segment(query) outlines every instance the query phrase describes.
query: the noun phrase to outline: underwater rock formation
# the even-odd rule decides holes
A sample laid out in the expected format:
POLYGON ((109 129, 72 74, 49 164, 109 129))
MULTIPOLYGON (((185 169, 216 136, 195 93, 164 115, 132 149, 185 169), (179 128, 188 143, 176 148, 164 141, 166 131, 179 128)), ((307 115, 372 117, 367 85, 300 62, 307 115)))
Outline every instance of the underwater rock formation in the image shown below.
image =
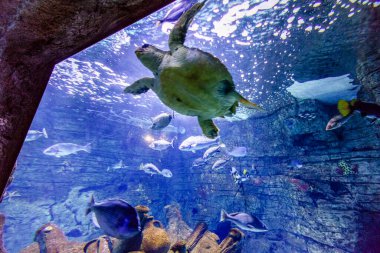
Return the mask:
POLYGON ((2 14, 0 21, 0 70, 0 95, 0 167, 2 176, 0 180, 0 193, 4 191, 21 147, 55 64, 138 20, 168 4, 174 0, 155 1, 133 0, 104 1, 102 0, 89 2, 85 5, 79 2, 69 2, 58 0, 51 1, 41 0, 36 1, 26 0, 18 1, 6 0, 0 2, 0 7, 2 14))
POLYGON ((366 30, 367 31, 364 39, 365 43, 361 46, 358 55, 358 62, 356 68, 357 77, 362 85, 363 85, 363 89, 360 93, 360 98, 366 101, 372 101, 380 103, 380 50, 379 52, 380 44, 380 40, 379 36, 380 30, 380 11, 377 7, 371 10, 370 15, 367 15, 363 23, 366 30))
POLYGON ((192 230, 186 223, 183 219, 178 206, 179 205, 175 205, 171 204, 173 205, 168 205, 164 207, 165 211, 165 215, 167 220, 167 224, 166 229, 168 233, 171 242, 176 242, 187 239, 189 237, 192 232, 192 230))
POLYGON ((4 247, 3 238, 4 229, 5 217, 4 215, 0 213, 0 253, 6 253, 6 251, 4 247))
POLYGON ((34 243, 23 250, 22 249, 21 253, 49 253, 53 252, 66 253, 83 253, 84 243, 72 242, 68 241, 63 232, 59 227, 51 223, 47 224, 43 225, 40 229, 36 231, 34 241, 36 242, 34 243))
MULTIPOLYGON (((21 253, 50 253, 54 252, 65 253, 83 253, 84 248, 89 253, 101 252, 106 253, 184 253, 200 253, 204 252, 223 253, 239 253, 241 247, 240 242, 244 235, 239 229, 231 229, 228 236, 222 241, 219 246, 218 241, 219 239, 217 235, 207 230, 207 225, 204 223, 199 223, 187 240, 179 240, 171 246, 171 242, 168 235, 160 221, 154 220, 154 216, 148 216, 149 208, 141 205, 136 208, 144 226, 143 232, 131 238, 125 239, 118 239, 105 236, 102 236, 87 243, 74 242, 68 241, 62 230, 54 224, 50 223, 44 225, 35 232, 35 242, 21 251, 21 253)), ((0 229, 2 220, 0 215, 0 229)), ((5 251, 0 251, 0 253, 5 253, 5 251)), ((185 227, 186 231, 189 228, 185 227)))

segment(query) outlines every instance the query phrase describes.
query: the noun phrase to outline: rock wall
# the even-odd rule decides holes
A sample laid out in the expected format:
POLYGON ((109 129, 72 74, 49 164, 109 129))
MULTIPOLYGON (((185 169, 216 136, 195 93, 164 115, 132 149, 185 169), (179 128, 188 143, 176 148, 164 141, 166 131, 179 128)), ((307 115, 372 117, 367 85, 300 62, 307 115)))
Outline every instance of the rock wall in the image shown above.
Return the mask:
POLYGON ((222 125, 223 132, 235 133, 221 137, 227 146, 240 145, 249 147, 248 157, 235 159, 225 169, 215 172, 210 169, 212 161, 204 168, 191 168, 191 180, 184 184, 194 193, 180 197, 182 192, 176 194, 185 211, 184 218, 194 221, 206 220, 211 224, 217 224, 221 207, 231 212, 238 211, 252 212, 262 219, 269 228, 270 232, 259 234, 249 233, 244 245, 243 252, 249 252, 253 248, 258 252, 368 252, 373 249, 380 232, 378 228, 380 200, 378 196, 380 173, 380 125, 372 125, 364 118, 356 116, 340 129, 328 132, 324 130, 326 124, 335 109, 326 107, 315 101, 309 100, 296 105, 292 105, 269 117, 222 125), (249 170, 253 177, 239 189, 228 172, 230 166, 249 170), (344 173, 339 166, 342 160, 352 169, 344 173))
POLYGON ((149 5, 144 0, 126 1, 91 1, 84 4, 80 2, 73 2, 69 4, 65 1, 58 0, 54 1, 43 0, 35 1, 26 0, 20 1, 5 0, 0 2, 0 8, 3 14, 0 18, 0 80, 1 84, 0 89, 0 192, 1 196, 12 173, 13 168, 24 139, 29 128, 55 64, 104 38, 164 6, 168 4, 173 0, 157 1, 149 1, 149 5))
MULTIPOLYGON (((101 234, 84 214, 89 197, 93 193, 97 199, 120 197, 135 205, 141 204, 150 206, 155 217, 164 222, 165 205, 176 203, 180 207, 184 221, 193 227, 200 221, 205 221, 211 230, 218 231, 219 214, 222 208, 229 212, 242 211, 253 213, 267 225, 270 231, 265 233, 248 233, 243 245, 243 252, 248 252, 254 247, 259 252, 366 252, 378 242, 380 215, 379 205, 380 155, 380 125, 373 125, 359 115, 355 116, 341 128, 328 132, 323 129, 336 110, 313 100, 309 100, 287 106, 268 116, 236 122, 219 121, 218 126, 223 129, 221 139, 228 146, 247 146, 249 156, 232 160, 225 168, 215 171, 210 168, 217 157, 199 167, 193 166, 193 161, 202 156, 203 152, 191 153, 170 149, 162 152, 150 150, 142 138, 144 131, 138 128, 119 125, 96 118, 86 110, 65 107, 66 99, 61 99, 62 106, 52 107, 44 102, 49 111, 42 108, 37 117, 36 126, 44 125, 49 131, 49 139, 42 139, 25 144, 19 159, 19 167, 9 191, 18 191, 20 196, 4 200, 1 210, 7 215, 5 242, 9 252, 16 252, 32 242, 33 234, 42 224, 53 222, 59 225, 70 240, 88 241, 101 234), (82 153, 62 158, 50 157, 42 154, 42 150, 53 143, 71 141, 80 144, 92 143, 92 154, 82 153), (140 162, 152 162, 161 168, 170 168, 174 174, 172 178, 146 174, 138 169, 140 162), (235 184, 229 172, 232 165, 241 171, 246 168, 252 177, 240 186, 235 184), (127 166, 121 169, 106 169, 121 159, 127 166), (339 164, 343 161, 350 168, 344 171, 339 164), (49 121, 50 115, 61 115, 49 121)), ((195 134, 196 127, 187 129, 187 135, 195 134)))

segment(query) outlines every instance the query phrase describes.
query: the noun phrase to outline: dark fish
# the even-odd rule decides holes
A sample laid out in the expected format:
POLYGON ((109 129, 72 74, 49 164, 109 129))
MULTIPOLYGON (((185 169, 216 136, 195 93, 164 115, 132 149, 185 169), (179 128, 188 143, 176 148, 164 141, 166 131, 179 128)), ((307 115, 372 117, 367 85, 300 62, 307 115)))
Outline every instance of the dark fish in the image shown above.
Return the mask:
POLYGON ((368 117, 373 118, 380 119, 380 105, 373 103, 364 102, 357 99, 354 99, 350 101, 340 100, 338 102, 338 109, 341 115, 345 117, 351 114, 355 111, 359 111, 363 117, 368 117))
POLYGON ((157 24, 158 26, 165 22, 174 22, 178 20, 184 12, 185 12, 193 6, 197 1, 195 0, 180 0, 175 3, 175 4, 166 14, 163 19, 157 21, 157 24))
POLYGON ((160 130, 168 126, 173 118, 174 118, 174 113, 171 115, 167 113, 162 113, 151 119, 152 120, 152 124, 151 129, 156 130, 160 130))
POLYGON ((86 215, 92 211, 94 215, 93 218, 94 223, 100 227, 107 235, 120 239, 127 239, 133 237, 141 231, 140 221, 137 212, 134 207, 133 207, 123 200, 119 199, 107 200, 103 202, 95 203, 93 195, 86 211, 86 215))
POLYGON ((238 212, 229 214, 227 214, 225 210, 221 210, 220 222, 227 220, 232 222, 241 229, 243 230, 255 232, 264 232, 268 231, 267 227, 256 217, 252 215, 245 213, 238 212))

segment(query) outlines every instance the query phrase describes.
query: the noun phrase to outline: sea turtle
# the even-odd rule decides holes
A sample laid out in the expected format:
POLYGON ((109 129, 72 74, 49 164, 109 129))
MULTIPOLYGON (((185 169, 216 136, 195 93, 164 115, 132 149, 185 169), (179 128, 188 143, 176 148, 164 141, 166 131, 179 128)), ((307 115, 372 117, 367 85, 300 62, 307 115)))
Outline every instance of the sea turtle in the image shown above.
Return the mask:
POLYGON ((230 73, 221 61, 212 55, 199 49, 186 47, 184 44, 187 31, 194 17, 204 5, 205 1, 194 5, 186 12, 181 17, 175 25, 169 36, 169 45, 170 51, 163 51, 151 45, 146 44, 136 49, 135 53, 141 63, 153 72, 155 78, 143 78, 136 81, 125 89, 125 93, 140 94, 152 89, 163 103, 175 111, 181 114, 198 117, 198 121, 204 135, 210 138, 214 138, 218 136, 218 129, 212 121, 213 118, 218 117, 231 116, 236 113, 236 108, 239 102, 250 108, 262 109, 257 105, 250 102, 237 93, 230 73))

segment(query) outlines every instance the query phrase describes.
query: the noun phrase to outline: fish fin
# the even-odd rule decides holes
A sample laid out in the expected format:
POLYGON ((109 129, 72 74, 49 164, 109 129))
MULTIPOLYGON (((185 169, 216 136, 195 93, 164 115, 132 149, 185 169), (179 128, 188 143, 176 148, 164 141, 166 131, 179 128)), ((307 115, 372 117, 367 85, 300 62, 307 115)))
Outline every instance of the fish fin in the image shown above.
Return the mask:
POLYGON ((173 120, 175 115, 174 114, 174 109, 172 112, 172 118, 173 120))
POLYGON ((85 145, 83 150, 88 153, 91 153, 91 143, 89 143, 85 145))
POLYGON ((192 150, 192 153, 196 153, 196 151, 194 150, 192 150))
POLYGON ((83 249, 83 251, 84 253, 88 253, 88 248, 94 243, 98 241, 98 239, 94 239, 86 243, 83 249))
POLYGON ((238 93, 236 93, 237 95, 238 101, 244 106, 250 109, 256 109, 260 111, 265 111, 262 107, 257 104, 254 103, 246 99, 238 93))
POLYGON ((174 143, 174 139, 176 138, 173 138, 170 144, 171 144, 172 148, 174 148, 173 143, 174 143))
POLYGON ((100 228, 100 226, 95 214, 96 213, 92 213, 92 221, 94 225, 98 228, 100 228))
POLYGON ((45 138, 48 138, 48 136, 47 132, 45 128, 43 128, 42 131, 45 138))
POLYGON ((85 215, 88 215, 92 210, 92 208, 94 205, 95 204, 94 195, 92 194, 90 198, 90 201, 87 208, 85 212, 85 215))
POLYGON ((227 214, 225 210, 223 209, 222 208, 220 215, 220 222, 226 221, 225 220, 227 216, 227 214))
POLYGON ((345 117, 346 116, 347 116, 352 113, 352 109, 350 103, 348 101, 344 100, 339 100, 337 106, 339 111, 341 115, 345 117))

